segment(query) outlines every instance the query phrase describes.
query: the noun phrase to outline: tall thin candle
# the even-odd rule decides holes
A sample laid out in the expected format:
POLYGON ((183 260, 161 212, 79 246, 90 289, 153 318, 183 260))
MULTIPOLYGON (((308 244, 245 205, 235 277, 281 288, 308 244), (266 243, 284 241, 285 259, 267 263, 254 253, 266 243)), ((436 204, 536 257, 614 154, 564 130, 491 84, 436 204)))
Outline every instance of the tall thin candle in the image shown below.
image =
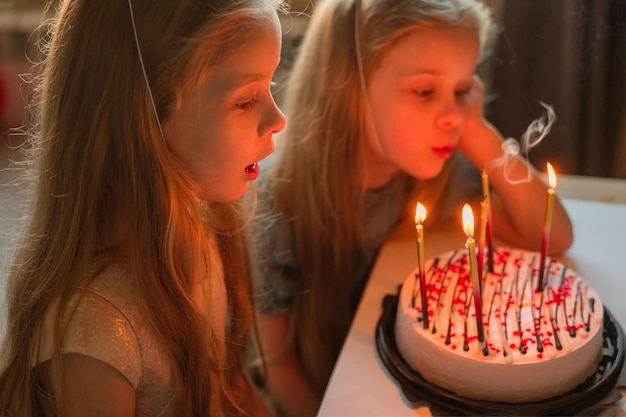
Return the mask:
POLYGON ((465 246, 468 250, 470 265, 470 273, 472 284, 474 304, 475 305, 478 339, 481 344, 484 342, 484 334, 482 318, 482 305, 479 281, 478 276, 476 254, 475 241, 473 237, 474 231, 474 219, 473 212, 469 204, 465 204, 462 213, 464 229, 467 238, 465 246))
POLYGON ((487 204, 484 199, 481 203, 481 211, 478 236, 477 261, 477 268, 478 272, 479 282, 482 281, 483 277, 484 257, 486 250, 485 246, 486 234, 487 212, 487 204))
POLYGON ((481 174, 483 198, 485 205, 486 216, 485 225, 486 243, 488 250, 488 256, 487 260, 488 266, 488 271, 494 273, 493 234, 492 214, 491 207, 490 192, 489 181, 488 176, 484 168, 481 174))
POLYGON ((423 227, 422 223, 426 217, 426 208, 420 203, 416 204, 415 224, 417 235, 417 246, 418 268, 420 287, 420 292, 423 326, 426 330, 429 326, 428 319, 428 314, 427 293, 424 261, 424 242, 423 227))
POLYGON ((554 201, 555 189, 557 184, 556 175, 551 164, 548 161, 547 166, 549 187, 547 191, 547 201, 546 206, 544 226, 541 246, 540 259, 540 265, 538 275, 537 290, 542 291, 544 284, 545 267, 547 254, 549 243, 552 216, 554 201))

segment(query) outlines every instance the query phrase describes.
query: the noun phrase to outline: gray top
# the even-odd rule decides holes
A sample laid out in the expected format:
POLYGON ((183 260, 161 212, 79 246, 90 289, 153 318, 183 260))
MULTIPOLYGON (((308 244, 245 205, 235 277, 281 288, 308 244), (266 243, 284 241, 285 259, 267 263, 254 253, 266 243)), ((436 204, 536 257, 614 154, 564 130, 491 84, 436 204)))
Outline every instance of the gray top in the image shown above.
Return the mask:
MULTIPOLYGON (((257 298, 257 307, 263 315, 287 314, 290 310, 292 301, 299 290, 299 266, 296 261, 290 221, 279 212, 272 196, 268 194, 267 185, 263 174, 259 180, 258 200, 259 208, 262 213, 274 213, 271 218, 258 219, 254 226, 255 247, 253 249, 255 261, 254 276, 257 298)), ((398 175, 390 182, 381 188, 367 191, 358 213, 362 228, 365 232, 366 244, 365 262, 358 267, 359 284, 360 290, 364 287, 378 252, 385 238, 400 220, 408 193, 405 175, 398 175)), ((456 207, 459 201, 471 199, 480 194, 480 177, 476 169, 463 158, 459 158, 459 162, 455 168, 442 209, 445 213, 456 207)), ((357 306, 360 291, 356 292, 353 307, 357 306)))
MULTIPOLYGON (((259 205, 263 212, 276 213, 271 219, 264 220, 262 225, 254 226, 264 228, 263 233, 256 232, 256 259, 259 264, 255 269, 254 273, 258 296, 258 305, 262 314, 271 315, 288 313, 299 286, 298 266, 295 258, 292 231, 289 220, 278 212, 273 199, 266 190, 265 183, 261 181, 259 187, 259 205)), ((365 234, 366 244, 365 262, 358 267, 359 287, 364 286, 377 252, 386 236, 399 220, 406 194, 404 176, 400 175, 386 185, 378 189, 367 191, 364 197, 364 204, 360 206, 358 215, 365 234)))

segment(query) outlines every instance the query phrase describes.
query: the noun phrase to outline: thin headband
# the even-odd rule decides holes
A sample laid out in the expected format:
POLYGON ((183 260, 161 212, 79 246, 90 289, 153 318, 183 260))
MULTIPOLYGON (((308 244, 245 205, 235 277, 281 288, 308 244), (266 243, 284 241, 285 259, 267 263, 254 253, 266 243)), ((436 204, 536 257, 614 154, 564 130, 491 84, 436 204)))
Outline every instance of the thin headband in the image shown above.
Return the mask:
POLYGON ((134 15, 132 3, 132 0, 128 0, 129 9, 136 46, 141 67, 144 79, 146 85, 153 110, 162 139, 164 144, 167 145, 155 103, 152 93, 150 84, 147 75, 140 47, 134 15))

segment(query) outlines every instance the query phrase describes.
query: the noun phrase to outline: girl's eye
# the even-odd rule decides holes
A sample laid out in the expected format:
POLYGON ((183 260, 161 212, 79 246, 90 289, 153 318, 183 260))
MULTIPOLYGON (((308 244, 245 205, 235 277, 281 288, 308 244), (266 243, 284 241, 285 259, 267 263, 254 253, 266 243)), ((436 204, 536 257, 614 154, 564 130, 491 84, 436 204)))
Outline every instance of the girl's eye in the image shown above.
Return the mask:
POLYGON ((433 94, 433 90, 431 89, 423 89, 421 90, 414 90, 415 93, 420 97, 428 97, 432 95, 433 94))
POLYGON ((235 106, 239 109, 243 110, 247 110, 253 107, 257 102, 257 100, 256 99, 252 99, 244 102, 238 103, 235 106))
POLYGON ((464 97, 469 95, 471 92, 471 88, 467 87, 469 88, 457 90, 455 91, 455 95, 460 98, 460 97, 464 97))

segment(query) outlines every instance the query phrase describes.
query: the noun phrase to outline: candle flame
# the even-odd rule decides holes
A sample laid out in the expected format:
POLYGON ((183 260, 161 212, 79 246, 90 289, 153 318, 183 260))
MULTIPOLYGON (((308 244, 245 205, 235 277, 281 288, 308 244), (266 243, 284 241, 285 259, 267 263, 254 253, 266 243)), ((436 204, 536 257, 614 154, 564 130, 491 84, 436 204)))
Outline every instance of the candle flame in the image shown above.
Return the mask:
POLYGON ((549 186, 551 189, 555 189, 557 184, 556 174, 555 173, 553 167, 548 161, 547 166, 548 176, 549 182, 549 186))
POLYGON ((425 220, 426 216, 427 213, 425 208, 421 203, 417 203, 416 208, 415 221, 415 225, 420 224, 425 220))
POLYGON ((463 208, 462 214, 464 229, 467 238, 473 237, 474 231, 474 218, 472 209, 470 205, 466 203, 463 208))

